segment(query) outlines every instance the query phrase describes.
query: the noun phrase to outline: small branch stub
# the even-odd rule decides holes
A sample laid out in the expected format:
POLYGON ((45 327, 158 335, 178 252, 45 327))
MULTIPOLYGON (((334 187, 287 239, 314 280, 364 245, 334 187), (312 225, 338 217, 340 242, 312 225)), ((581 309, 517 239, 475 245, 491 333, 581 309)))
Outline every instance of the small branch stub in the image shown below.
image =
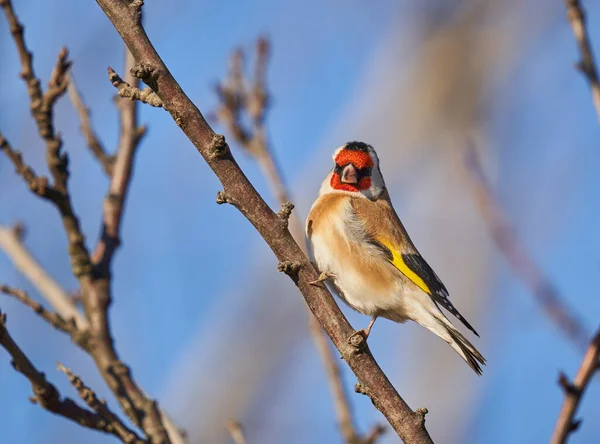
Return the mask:
POLYGON ((230 202, 228 194, 224 190, 218 192, 216 198, 216 203, 219 205, 225 204, 230 202))
POLYGON ((281 261, 278 265, 278 271, 286 274, 291 277, 296 284, 298 280, 298 274, 301 264, 297 262, 287 261, 281 261))
POLYGON ((294 208, 294 206, 291 202, 287 201, 288 202, 283 203, 280 210, 277 214, 277 215, 284 223, 286 227, 288 226, 288 222, 294 208))
POLYGON ((219 159, 224 157, 228 154, 229 150, 228 146, 226 142, 225 136, 220 134, 214 134, 212 141, 210 145, 210 151, 209 149, 211 159, 219 159))
MULTIPOLYGON (((138 100, 151 106, 164 108, 164 105, 162 101, 151 88, 145 88, 142 90, 136 87, 130 85, 121 78, 110 66, 108 69, 109 79, 113 85, 117 90, 118 95, 123 98, 128 98, 132 100, 138 100)), ((132 68, 132 73, 135 68, 132 68)))
POLYGON ((140 63, 132 68, 131 67, 130 73, 132 76, 140 79, 150 87, 153 91, 157 91, 157 86, 158 70, 154 67, 150 65, 144 63, 140 63))

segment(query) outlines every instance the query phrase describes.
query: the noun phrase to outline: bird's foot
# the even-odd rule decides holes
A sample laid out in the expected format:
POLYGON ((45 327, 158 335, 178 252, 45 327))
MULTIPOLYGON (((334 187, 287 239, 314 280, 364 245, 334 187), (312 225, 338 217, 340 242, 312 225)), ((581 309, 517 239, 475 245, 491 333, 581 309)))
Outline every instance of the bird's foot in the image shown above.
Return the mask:
POLYGON ((335 278, 336 276, 335 274, 328 272, 321 272, 318 279, 314 281, 309 282, 310 285, 318 285, 326 280, 331 278, 335 278))

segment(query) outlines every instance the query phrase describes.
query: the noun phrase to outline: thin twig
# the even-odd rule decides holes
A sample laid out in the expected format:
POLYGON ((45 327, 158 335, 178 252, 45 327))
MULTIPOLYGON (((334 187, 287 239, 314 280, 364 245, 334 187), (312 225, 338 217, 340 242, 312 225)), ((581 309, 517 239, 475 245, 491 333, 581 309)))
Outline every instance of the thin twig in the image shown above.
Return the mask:
POLYGON ((532 294, 547 316, 564 335, 580 348, 585 349, 587 345, 590 334, 584 326, 581 320, 558 292, 547 276, 542 271, 519 241, 514 228, 510 223, 496 199, 479 159, 475 148, 471 143, 467 148, 465 159, 465 165, 471 179, 472 187, 479 209, 497 247, 502 253, 515 273, 529 288, 532 294))
POLYGON ((98 160, 107 176, 111 176, 114 161, 114 157, 108 154, 98 136, 93 129, 91 122, 89 109, 87 108, 75 83, 72 74, 69 75, 69 81, 67 89, 68 95, 80 118, 80 127, 86 141, 88 147, 96 159, 98 160))
POLYGON ((289 275, 298 287, 308 305, 358 379, 363 389, 405 442, 423 444, 433 442, 425 427, 424 415, 412 410, 400 396, 376 362, 366 345, 349 343, 348 339, 355 333, 330 293, 323 287, 309 284, 318 279, 318 274, 277 214, 273 212, 248 180, 235 161, 222 136, 217 135, 210 127, 198 109, 190 100, 176 81, 152 45, 140 21, 135 9, 119 0, 96 0, 111 21, 136 59, 139 69, 135 71, 158 95, 173 119, 187 136, 220 180, 224 188, 220 201, 234 204, 251 223, 272 250, 280 263, 289 263, 295 271, 289 275))
POLYGON ((8 256, 19 272, 23 274, 36 288, 40 293, 51 305, 59 316, 68 322, 74 321, 79 331, 85 331, 89 326, 87 321, 71 301, 68 295, 56 281, 52 278, 27 249, 15 228, 9 228, 0 226, 0 249, 8 256))
POLYGON ((565 0, 568 21, 569 21, 579 49, 581 59, 578 63, 577 66, 584 75, 588 81, 591 89, 593 102, 597 115, 600 120, 600 84, 597 69, 590 39, 587 30, 585 13, 579 0, 565 0))
POLYGON ((92 410, 96 412, 104 418, 110 428, 114 430, 114 434, 120 438, 125 443, 140 444, 144 442, 136 433, 126 426, 122 420, 108 408, 105 401, 98 398, 95 392, 84 383, 79 376, 75 375, 72 371, 60 363, 56 364, 60 371, 66 374, 70 382, 77 391, 80 397, 92 410))
MULTIPOLYGON (((101 236, 94 254, 94 261, 97 270, 101 276, 106 277, 110 276, 110 267, 113 255, 121 242, 119 234, 123 216, 124 206, 132 176, 135 155, 140 142, 146 131, 146 127, 138 125, 138 113, 137 102, 120 98, 118 104, 120 116, 120 138, 108 192, 104 202, 103 223, 101 236)), ((127 75, 127 79, 136 89, 140 80, 132 76, 130 72, 135 66, 135 59, 126 48, 125 71, 127 75)))
POLYGON ((120 97, 129 99, 133 101, 137 100, 154 107, 163 107, 163 104, 160 98, 149 88, 140 89, 123 80, 110 66, 108 69, 109 79, 114 87, 116 88, 120 97))
MULTIPOLYGON (((259 38, 257 44, 254 77, 251 82, 246 79, 244 73, 244 55, 241 50, 234 51, 230 60, 229 76, 218 86, 217 90, 221 103, 215 114, 220 121, 230 132, 237 143, 256 159, 273 193, 283 208, 277 213, 281 219, 289 222, 289 229, 292 235, 300 244, 304 250, 302 223, 296 213, 292 212, 293 206, 290 202, 290 196, 273 151, 267 139, 265 124, 269 101, 269 97, 266 84, 266 76, 270 50, 270 46, 267 38, 259 38), (251 123, 251 129, 243 127, 244 114, 248 116, 251 123)), ((344 387, 338 362, 332 351, 322 328, 310 311, 308 311, 308 328, 324 366, 334 401, 335 410, 340 429, 346 443, 353 444, 365 442, 357 431, 350 402, 344 387)), ((374 442, 378 435, 377 433, 369 442, 374 442)))
POLYGON ((24 291, 4 285, 0 285, 0 292, 14 297, 23 304, 30 308, 43 319, 59 331, 66 333, 73 338, 74 341, 87 351, 89 348, 89 336, 87 331, 79 330, 73 320, 67 321, 58 313, 47 310, 39 303, 31 299, 24 291))
POLYGON ((233 420, 228 423, 228 429, 235 444, 247 444, 246 437, 242 425, 237 421, 233 420))
POLYGON ((558 383, 562 386, 565 393, 565 399, 558 418, 551 441, 552 444, 562 444, 566 442, 571 432, 575 431, 579 426, 582 420, 574 420, 577 409, 584 393, 595 372, 599 370, 600 366, 600 328, 590 343, 582 361, 581 365, 573 382, 569 382, 566 376, 561 372, 558 383))
MULTIPOLYGON (((12 364, 16 371, 25 376, 30 382, 34 395, 31 400, 47 410, 72 421, 82 426, 115 435, 118 439, 123 439, 118 429, 102 415, 81 407, 75 402, 68 398, 62 398, 59 392, 54 385, 47 381, 44 373, 37 370, 25 354, 15 342, 6 328, 6 317, 5 313, 0 313, 0 344, 10 355, 12 359, 12 364)), ((122 441, 129 443, 133 442, 140 443, 144 441, 138 440, 122 441)))

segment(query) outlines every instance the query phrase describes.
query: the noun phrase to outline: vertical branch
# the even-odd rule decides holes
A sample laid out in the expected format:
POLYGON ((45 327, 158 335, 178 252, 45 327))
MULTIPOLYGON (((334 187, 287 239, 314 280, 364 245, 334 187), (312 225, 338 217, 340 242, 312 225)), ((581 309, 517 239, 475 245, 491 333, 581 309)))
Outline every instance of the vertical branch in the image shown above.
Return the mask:
POLYGON ((599 371, 600 365, 600 328, 590 343, 582 361, 581 365, 573 382, 569 382, 566 376, 561 372, 559 382, 565 393, 565 399, 558 418, 551 440, 551 444, 562 444, 566 442, 571 432, 575 431, 579 426, 582 420, 574 420, 577 409, 584 393, 595 372, 599 371))
POLYGON ((579 49, 581 60, 576 65, 586 78, 590 86, 592 94, 592 98, 598 119, 600 119, 600 86, 597 69, 590 39, 587 31, 586 22, 586 16, 579 0, 565 0, 567 16, 579 49))
MULTIPOLYGON (((118 97, 117 101, 120 117, 120 134, 119 143, 112 171, 108 193, 104 202, 103 224, 101 237, 94 254, 94 262, 101 276, 108 276, 113 255, 120 244, 120 230, 125 202, 131 180, 135 155, 140 142, 147 128, 138 124, 138 101, 118 97)), ((131 71, 135 66, 135 60, 128 49, 126 49, 125 70, 125 81, 134 87, 138 86, 139 80, 132 75, 131 71)))

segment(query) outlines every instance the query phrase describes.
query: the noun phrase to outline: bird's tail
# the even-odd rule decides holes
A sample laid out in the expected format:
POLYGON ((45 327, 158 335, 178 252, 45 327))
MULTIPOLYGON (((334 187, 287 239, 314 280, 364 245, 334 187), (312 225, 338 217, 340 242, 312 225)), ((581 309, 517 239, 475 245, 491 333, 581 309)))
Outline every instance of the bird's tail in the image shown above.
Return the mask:
POLYGON ((441 312, 439 316, 433 315, 427 319, 429 322, 418 322, 424 327, 434 333, 448 343, 473 370, 476 374, 481 375, 482 371, 481 366, 485 364, 485 359, 467 338, 464 337, 462 333, 458 331, 441 312))
POLYGON ((464 335, 451 325, 448 321, 444 322, 440 320, 440 322, 445 329, 451 340, 444 338, 449 344, 467 363, 478 375, 482 375, 482 370, 481 365, 486 365, 486 360, 481 354, 464 336, 464 335))

